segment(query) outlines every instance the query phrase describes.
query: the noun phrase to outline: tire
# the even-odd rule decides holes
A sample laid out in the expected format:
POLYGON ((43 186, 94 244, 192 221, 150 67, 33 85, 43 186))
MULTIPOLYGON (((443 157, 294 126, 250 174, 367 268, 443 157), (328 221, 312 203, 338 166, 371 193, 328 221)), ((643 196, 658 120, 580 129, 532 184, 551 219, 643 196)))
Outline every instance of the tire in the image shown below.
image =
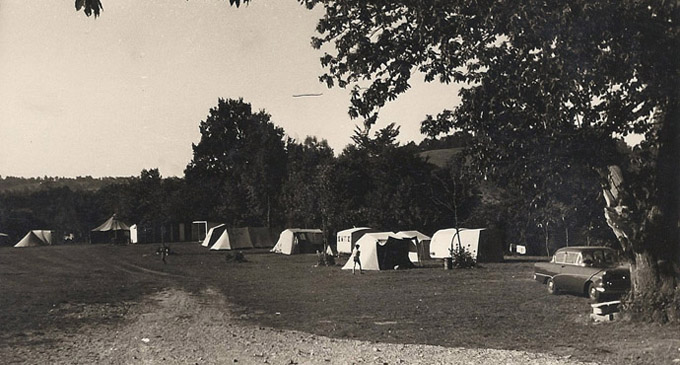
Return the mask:
POLYGON ((549 294, 553 295, 557 295, 559 292, 559 291, 554 282, 552 278, 549 278, 547 281, 547 289, 549 294))
POLYGON ((598 302, 601 298, 600 292, 598 291, 597 290, 596 286, 594 283, 590 282, 587 287, 586 295, 587 295, 590 300, 594 302, 598 302))

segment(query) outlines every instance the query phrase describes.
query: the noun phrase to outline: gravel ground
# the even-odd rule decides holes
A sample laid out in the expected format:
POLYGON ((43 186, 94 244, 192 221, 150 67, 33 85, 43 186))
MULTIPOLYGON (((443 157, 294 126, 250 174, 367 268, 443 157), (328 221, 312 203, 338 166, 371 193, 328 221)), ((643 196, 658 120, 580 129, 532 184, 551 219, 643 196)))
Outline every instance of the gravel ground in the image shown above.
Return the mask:
POLYGON ((584 364, 562 357, 517 351, 453 348, 426 345, 374 343, 363 341, 334 339, 295 331, 279 330, 249 325, 235 317, 229 303, 217 292, 208 290, 196 295, 177 290, 167 290, 147 298, 142 302, 111 308, 104 304, 77 308, 55 308, 56 313, 62 311, 68 315, 90 317, 120 315, 126 319, 108 324, 86 325, 73 334, 55 329, 29 334, 24 338, 0 347, 0 354, 7 363, 95 364, 391 364, 584 364))

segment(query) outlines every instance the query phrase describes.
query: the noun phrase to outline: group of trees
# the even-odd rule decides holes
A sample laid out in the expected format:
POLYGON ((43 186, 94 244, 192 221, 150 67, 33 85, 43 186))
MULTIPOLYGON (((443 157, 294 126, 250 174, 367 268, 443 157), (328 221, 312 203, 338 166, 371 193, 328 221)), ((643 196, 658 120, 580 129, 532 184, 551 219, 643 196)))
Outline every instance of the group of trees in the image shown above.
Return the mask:
POLYGON ((474 136, 463 131, 438 139, 426 139, 419 145, 412 143, 401 145, 397 142, 399 128, 392 124, 372 134, 358 127, 350 144, 336 156, 325 140, 309 137, 302 141, 289 139, 264 110, 254 112, 249 104, 240 99, 219 99, 217 104, 200 124, 201 140, 193 146, 193 158, 186 168, 184 178, 162 178, 158 169, 142 170, 140 176, 112 181, 97 190, 71 188, 55 181, 44 189, 8 191, 0 194, 0 227, 17 238, 30 229, 54 229, 76 233, 77 238, 86 242, 88 231, 115 212, 124 221, 152 230, 153 237, 158 240, 161 227, 200 220, 225 223, 231 227, 250 226, 324 228, 332 242, 332 233, 353 226, 366 226, 392 231, 415 229, 428 233, 447 227, 493 227, 504 232, 507 243, 528 244, 532 253, 546 253, 571 242, 604 243, 613 238, 601 213, 605 201, 598 198, 600 187, 581 166, 571 166, 567 174, 557 182, 543 177, 550 165, 534 162, 533 169, 524 171, 516 179, 493 181, 479 174, 475 160, 474 136), (522 184, 541 184, 546 196, 524 193, 522 184), (429 162, 428 152, 435 148, 446 155, 435 164, 429 162))
MULTIPOLYGON (((423 75, 426 81, 455 82, 468 85, 461 90, 461 104, 423 122, 423 131, 433 136, 459 129, 474 136, 470 156, 478 175, 507 186, 520 209, 527 209, 547 232, 561 221, 585 216, 571 207, 575 196, 595 207, 591 186, 610 180, 611 196, 606 210, 607 220, 632 264, 633 287, 629 308, 643 317, 661 321, 680 321, 680 109, 680 58, 676 55, 680 45, 680 3, 676 0, 611 0, 593 1, 528 0, 521 3, 490 0, 365 1, 298 0, 308 7, 319 5, 325 8, 313 46, 334 49, 320 60, 328 72, 320 78, 330 86, 352 87, 349 115, 364 119, 367 128, 374 124, 381 107, 407 90, 412 75, 423 75), (635 159, 621 158, 611 140, 612 134, 644 133, 645 140, 634 153, 635 159)), ((98 13, 100 1, 78 0, 76 6, 98 13)), ((235 6, 252 0, 229 0, 235 6)))

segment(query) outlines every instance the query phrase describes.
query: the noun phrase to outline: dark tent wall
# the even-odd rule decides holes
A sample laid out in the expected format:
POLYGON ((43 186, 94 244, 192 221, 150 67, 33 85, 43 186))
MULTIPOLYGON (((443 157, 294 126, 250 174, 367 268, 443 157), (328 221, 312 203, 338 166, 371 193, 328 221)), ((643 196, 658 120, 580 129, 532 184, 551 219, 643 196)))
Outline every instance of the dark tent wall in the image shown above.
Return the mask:
POLYGON ((480 232, 479 244, 478 248, 477 257, 478 262, 503 262, 504 245, 502 232, 496 229, 487 229, 480 232))
POLYGON ((391 237, 383 244, 378 244, 377 249, 378 261, 380 270, 391 270, 398 267, 399 269, 411 268, 415 265, 408 258, 409 249, 411 242, 409 239, 400 239, 391 237))

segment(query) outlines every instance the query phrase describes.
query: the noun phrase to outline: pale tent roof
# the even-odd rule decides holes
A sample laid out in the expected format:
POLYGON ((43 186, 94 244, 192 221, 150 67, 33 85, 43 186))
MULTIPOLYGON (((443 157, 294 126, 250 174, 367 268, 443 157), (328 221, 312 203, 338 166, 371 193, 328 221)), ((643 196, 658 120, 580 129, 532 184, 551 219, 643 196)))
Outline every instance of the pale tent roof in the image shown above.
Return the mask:
POLYGON ((121 231, 119 230, 127 231, 130 229, 128 225, 121 221, 117 217, 115 213, 106 221, 101 225, 91 230, 94 232, 97 231, 99 232, 110 231, 121 231))
POLYGON ((414 238, 414 237, 418 239, 418 241, 424 241, 429 240, 432 238, 418 231, 412 230, 414 231, 401 231, 397 233, 397 236, 405 238, 414 238))
POLYGON ((52 244, 52 232, 45 230, 32 230, 27 233, 14 247, 30 247, 50 245, 52 244))
POLYGON ((297 234, 302 233, 309 233, 319 235, 323 234, 322 230, 318 229, 306 229, 293 228, 282 231, 276 244, 271 250, 271 252, 280 253, 288 255, 294 254, 292 253, 296 251, 297 241, 297 234))

